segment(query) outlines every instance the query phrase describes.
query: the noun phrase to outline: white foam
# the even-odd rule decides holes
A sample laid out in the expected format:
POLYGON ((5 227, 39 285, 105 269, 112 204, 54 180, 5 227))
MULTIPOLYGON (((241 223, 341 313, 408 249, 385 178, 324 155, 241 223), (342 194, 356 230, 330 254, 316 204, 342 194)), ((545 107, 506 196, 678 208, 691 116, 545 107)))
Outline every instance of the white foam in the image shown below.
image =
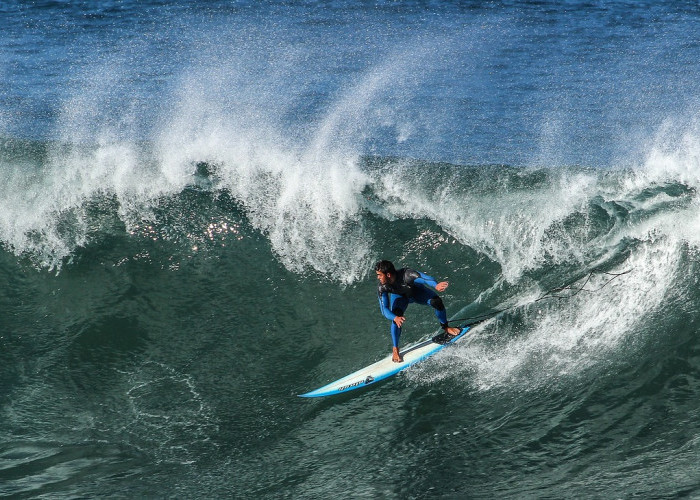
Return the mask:
POLYGON ((644 242, 618 271, 628 270, 632 272, 608 282, 609 276, 597 275, 585 287, 595 292, 582 292, 569 299, 561 300, 552 299, 532 304, 525 308, 515 309, 511 314, 519 314, 522 320, 515 329, 508 323, 492 321, 474 332, 470 343, 457 346, 436 359, 436 365, 429 364, 411 374, 412 380, 422 383, 430 383, 450 377, 458 377, 467 381, 469 386, 482 391, 504 389, 512 391, 535 390, 547 385, 554 385, 567 377, 575 377, 590 369, 610 366, 610 362, 625 350, 626 356, 649 341, 645 336, 653 334, 653 318, 659 311, 667 294, 677 282, 680 269, 682 240, 656 237, 650 233, 644 242))
MULTIPOLYGON (((629 210, 631 216, 600 241, 593 242, 613 250, 625 240, 636 242, 626 246, 631 253, 616 270, 632 270, 595 293, 582 293, 568 300, 539 303, 517 310, 522 322, 515 328, 511 323, 492 321, 474 334, 473 341, 449 351, 433 366, 427 365, 411 373, 411 379, 419 383, 430 383, 453 375, 469 381, 469 386, 481 390, 534 390, 586 372, 610 366, 610 360, 627 358, 655 336, 654 320, 670 293, 682 293, 678 288, 684 277, 683 261, 687 256, 689 244, 696 251, 700 244, 700 203, 692 190, 700 187, 700 135, 694 123, 680 128, 668 121, 655 139, 643 164, 635 169, 613 171, 593 182, 583 182, 579 198, 581 205, 594 194, 607 202, 620 204, 629 210), (668 184, 692 189, 681 196, 672 196, 662 190, 668 184)), ((518 250, 494 255, 495 260, 505 265, 504 276, 508 278, 508 269, 520 269, 519 265, 512 266, 510 259, 523 258, 526 268, 538 261, 529 259, 528 254, 518 250)), ((494 244, 522 241, 527 245, 528 238, 511 231, 494 232, 494 244)), ((533 215, 541 223, 550 224, 577 207, 574 203, 545 216, 533 215)), ((518 213, 529 201, 513 200, 510 205, 499 200, 496 206, 508 214, 518 213)), ((538 200, 536 192, 527 192, 544 211, 557 186, 552 185, 550 194, 538 200)), ((566 242, 557 241, 560 256, 568 257, 575 254, 566 249, 566 242)), ((587 285, 593 290, 609 278, 602 274, 587 285)), ((518 272, 512 272, 509 279, 519 279, 518 272)), ((581 260, 584 265, 597 265, 593 262, 581 260)))
POLYGON ((220 188, 225 189, 244 206, 252 224, 269 238, 273 250, 288 269, 299 272, 310 268, 346 282, 354 281, 363 274, 369 248, 368 240, 362 228, 357 200, 366 182, 353 153, 338 154, 331 149, 325 150, 316 140, 311 148, 301 138, 285 136, 284 127, 275 116, 264 115, 260 109, 221 109, 221 101, 211 87, 204 89, 185 83, 178 99, 178 106, 158 133, 157 150, 162 162, 163 175, 174 182, 186 175, 194 161, 206 161, 215 166, 220 188), (341 274, 333 273, 340 268, 341 274))
MULTIPOLYGON (((149 216, 149 209, 163 196, 176 195, 192 182, 196 162, 207 162, 216 167, 220 189, 226 189, 245 207, 253 225, 269 237, 271 245, 283 264, 295 272, 310 268, 344 282, 352 282, 364 274, 370 245, 361 225, 357 200, 367 181, 357 165, 357 155, 346 147, 336 150, 328 137, 343 124, 334 119, 327 120, 315 138, 297 135, 298 130, 285 124, 276 89, 269 82, 245 78, 235 70, 237 60, 223 66, 199 66, 183 74, 170 97, 165 97, 156 124, 144 130, 137 100, 129 100, 127 83, 132 76, 116 61, 109 61, 85 69, 72 96, 64 101, 56 125, 56 142, 44 164, 32 166, 33 173, 16 165, 3 165, 4 209, 0 221, 0 232, 5 243, 19 254, 33 254, 42 266, 57 267, 79 246, 86 244, 84 204, 96 196, 115 196, 124 220, 149 216), (69 237, 59 228, 66 216, 74 219, 69 237)), ((345 98, 352 100, 352 91, 345 98)))
MULTIPOLYGON (((54 136, 58 142, 45 164, 28 169, 13 165, 2 170, 3 211, 0 217, 0 236, 15 252, 39 255, 42 265, 55 266, 87 241, 83 204, 102 193, 117 198, 125 222, 149 216, 149 208, 163 196, 176 195, 192 181, 196 162, 206 162, 215 167, 219 188, 228 190, 245 208, 254 226, 268 237, 276 255, 288 269, 300 272, 309 268, 324 274, 342 268, 341 282, 349 283, 363 278, 374 244, 364 229, 359 199, 368 182, 384 201, 387 217, 430 218, 460 241, 500 264, 504 277, 513 284, 528 272, 546 264, 576 261, 583 264, 599 255, 601 248, 585 248, 560 225, 570 214, 586 214, 588 202, 595 196, 626 200, 651 184, 670 181, 700 186, 700 144, 697 123, 666 125, 650 149, 644 166, 628 174, 621 171, 614 182, 603 181, 604 173, 551 169, 546 185, 522 189, 492 186, 479 192, 461 192, 450 185, 459 183, 459 170, 428 189, 422 183, 428 173, 400 167, 375 174, 361 171, 357 161, 380 128, 394 128, 397 144, 426 129, 425 124, 389 108, 412 96, 424 73, 439 69, 440 57, 450 52, 449 41, 407 44, 344 84, 321 112, 305 119, 290 120, 310 83, 297 72, 291 77, 280 76, 308 58, 308 47, 296 54, 291 46, 276 51, 269 70, 259 67, 273 41, 267 39, 258 53, 250 39, 239 49, 233 36, 229 53, 202 42, 193 66, 173 80, 171 89, 158 96, 159 103, 142 112, 138 94, 130 97, 138 69, 129 64, 127 53, 86 67, 71 95, 63 101, 54 136), (76 220, 69 237, 60 225, 67 217, 76 220)), ((561 132, 555 120, 542 134, 554 142, 561 132)), ((556 149, 553 142, 542 145, 545 152, 556 149)), ((673 225, 673 214, 665 219, 666 226, 673 225)))
POLYGON ((633 169, 632 174, 625 178, 620 187, 627 191, 635 193, 651 185, 662 185, 666 183, 679 183, 697 189, 700 185, 700 121, 690 110, 691 118, 676 118, 668 117, 658 128, 652 138, 640 142, 641 155, 643 159, 641 165, 633 169))
POLYGON ((570 175, 565 172, 551 171, 552 182, 536 188, 513 190, 496 186, 481 186, 472 192, 459 190, 459 178, 445 179, 439 187, 425 189, 421 184, 422 179, 407 168, 400 167, 376 181, 381 185, 380 192, 391 212, 396 216, 425 217, 434 220, 462 243, 475 249, 501 265, 503 276, 510 282, 516 282, 524 272, 540 267, 545 261, 556 262, 574 259, 583 260, 580 244, 572 240, 564 229, 558 229, 557 225, 574 212, 581 211, 585 213, 589 199, 597 193, 597 180, 593 173, 582 173, 570 175))

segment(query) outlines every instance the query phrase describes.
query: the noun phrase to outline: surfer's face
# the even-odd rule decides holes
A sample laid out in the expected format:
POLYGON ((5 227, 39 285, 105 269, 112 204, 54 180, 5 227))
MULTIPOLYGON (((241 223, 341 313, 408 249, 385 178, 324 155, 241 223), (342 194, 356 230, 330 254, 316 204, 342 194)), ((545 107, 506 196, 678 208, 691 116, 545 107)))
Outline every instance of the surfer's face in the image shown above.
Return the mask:
POLYGON ((383 285, 392 282, 393 278, 390 273, 385 273, 381 271, 376 271, 378 281, 383 285))

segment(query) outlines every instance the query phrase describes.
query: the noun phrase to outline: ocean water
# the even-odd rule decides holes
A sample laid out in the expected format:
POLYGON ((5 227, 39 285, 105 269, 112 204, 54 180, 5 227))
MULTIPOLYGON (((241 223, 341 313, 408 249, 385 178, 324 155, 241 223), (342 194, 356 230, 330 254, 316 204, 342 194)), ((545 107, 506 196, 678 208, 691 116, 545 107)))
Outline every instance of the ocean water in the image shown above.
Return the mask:
MULTIPOLYGON (((113 0, 77 2, 40 0, 0 3, 0 494, 20 498, 330 498, 660 498, 700 496, 700 8, 698 2, 515 1, 464 2, 314 1, 301 2, 113 0), (297 397, 390 353, 389 323, 379 314, 372 264, 383 257, 451 282, 442 296, 455 323, 507 309, 474 329, 464 341, 385 383, 346 395, 314 401, 297 397)), ((437 331, 430 309, 413 305, 401 338, 405 346, 437 331)))

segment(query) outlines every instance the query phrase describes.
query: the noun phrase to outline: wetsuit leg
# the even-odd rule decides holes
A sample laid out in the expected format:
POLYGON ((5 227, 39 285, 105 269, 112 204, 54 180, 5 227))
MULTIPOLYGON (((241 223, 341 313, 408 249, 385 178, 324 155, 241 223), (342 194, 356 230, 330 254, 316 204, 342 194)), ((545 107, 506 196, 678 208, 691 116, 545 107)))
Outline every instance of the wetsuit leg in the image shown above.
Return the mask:
POLYGON ((413 299, 415 302, 433 307, 435 314, 441 325, 448 325, 447 316, 445 307, 440 297, 432 290, 421 285, 414 285, 414 295, 413 299))
MULTIPOLYGON (((390 294, 390 306, 392 313, 398 316, 403 316, 409 303, 408 299, 399 295, 390 294)), ((391 320, 391 333, 393 345, 394 347, 398 347, 401 333, 401 328, 397 326, 395 322, 391 320)))

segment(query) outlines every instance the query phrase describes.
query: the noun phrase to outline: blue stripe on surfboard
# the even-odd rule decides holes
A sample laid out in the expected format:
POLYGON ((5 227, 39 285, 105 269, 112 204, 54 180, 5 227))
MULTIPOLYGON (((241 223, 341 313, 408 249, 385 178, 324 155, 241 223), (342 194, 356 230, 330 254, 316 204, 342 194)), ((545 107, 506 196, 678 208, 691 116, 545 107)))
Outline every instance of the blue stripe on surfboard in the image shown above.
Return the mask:
MULTIPOLYGON (((470 327, 463 327, 460 333, 446 343, 442 344, 435 342, 431 339, 417 343, 408 347, 402 352, 402 356, 412 351, 430 344, 434 344, 434 348, 428 351, 417 358, 408 362, 398 363, 390 370, 374 375, 369 375, 364 379, 354 380, 360 373, 373 365, 369 365, 313 391, 298 396, 306 398, 328 396, 348 392, 352 390, 371 385, 394 375, 422 361, 441 350, 445 347, 455 342, 469 331, 470 327), (346 380, 349 384, 343 384, 346 380)), ((374 364, 384 362, 386 358, 373 363, 374 364)))

